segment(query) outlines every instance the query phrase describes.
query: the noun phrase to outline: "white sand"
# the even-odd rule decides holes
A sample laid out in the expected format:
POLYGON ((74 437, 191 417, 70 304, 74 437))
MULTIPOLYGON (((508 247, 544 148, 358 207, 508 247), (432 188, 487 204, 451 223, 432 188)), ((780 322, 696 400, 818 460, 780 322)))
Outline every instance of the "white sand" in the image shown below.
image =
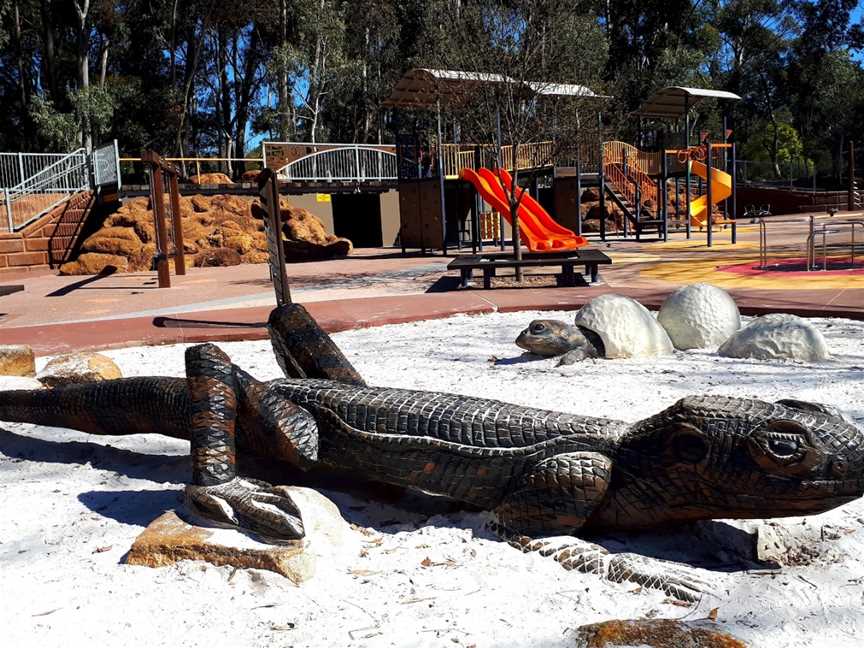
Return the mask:
MULTIPOLYGON (((3 423, 0 427, 0 624, 3 646, 460 646, 572 646, 572 628, 608 618, 663 617, 702 619, 718 607, 718 625, 758 646, 864 646, 864 502, 859 501, 820 516, 781 521, 784 528, 816 537, 816 556, 805 566, 747 572, 732 559, 722 571, 719 559, 691 529, 639 537, 621 533, 602 541, 610 549, 648 553, 712 568, 691 570, 714 586, 696 608, 671 605, 662 594, 567 571, 548 558, 521 554, 483 531, 484 515, 461 513, 428 517, 338 493, 329 493, 352 523, 373 527, 370 536, 356 532, 348 566, 336 559, 314 580, 298 588, 278 575, 260 571, 237 571, 189 562, 162 569, 126 566, 122 558, 144 526, 165 510, 176 506, 189 471, 188 444, 156 436, 97 438, 75 432, 3 423)), ((835 359, 815 366, 722 359, 707 353, 679 353, 665 360, 590 362, 556 369, 554 360, 522 362, 512 340, 536 313, 465 317, 343 333, 334 337, 370 383, 490 396, 527 405, 632 420, 651 415, 688 393, 705 392, 773 399, 792 397, 837 405, 864 426, 864 324, 844 320, 819 320, 835 359)), ((108 351, 127 375, 183 375, 182 346, 108 351)), ((237 363, 263 379, 280 375, 267 342, 222 344, 237 363)), ((20 381, 0 378, 0 389, 20 387, 20 381)), ((571 319, 572 313, 544 313, 541 317, 571 319)))

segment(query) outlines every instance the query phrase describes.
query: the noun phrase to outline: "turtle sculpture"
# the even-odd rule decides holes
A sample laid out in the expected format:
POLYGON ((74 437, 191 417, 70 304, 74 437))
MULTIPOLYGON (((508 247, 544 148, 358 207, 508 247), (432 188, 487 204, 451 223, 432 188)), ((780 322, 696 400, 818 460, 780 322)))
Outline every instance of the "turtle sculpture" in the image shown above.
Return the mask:
POLYGON ((516 341, 517 346, 540 356, 562 356, 559 364, 566 365, 588 358, 604 357, 611 358, 655 357, 669 355, 673 352, 673 346, 667 333, 647 309, 632 298, 614 294, 600 296, 588 302, 577 312, 573 326, 554 320, 534 320, 519 336, 516 341))
POLYGON ((560 356, 559 365, 568 365, 589 358, 603 357, 605 353, 602 338, 589 329, 577 327, 558 320, 549 320, 543 319, 532 321, 527 328, 522 331, 515 341, 516 345, 529 352, 542 357, 556 357, 560 356))
POLYGON ((666 298, 656 318, 645 307, 629 297, 613 294, 601 295, 587 302, 576 314, 573 326, 559 320, 534 320, 516 339, 516 346, 537 355, 547 357, 560 357, 559 365, 567 365, 589 358, 626 358, 670 356, 674 350, 710 349, 725 357, 811 362, 824 361, 830 357, 825 339, 813 324, 794 315, 771 314, 756 318, 742 329, 738 307, 726 291, 709 284, 692 284, 678 289, 666 298))

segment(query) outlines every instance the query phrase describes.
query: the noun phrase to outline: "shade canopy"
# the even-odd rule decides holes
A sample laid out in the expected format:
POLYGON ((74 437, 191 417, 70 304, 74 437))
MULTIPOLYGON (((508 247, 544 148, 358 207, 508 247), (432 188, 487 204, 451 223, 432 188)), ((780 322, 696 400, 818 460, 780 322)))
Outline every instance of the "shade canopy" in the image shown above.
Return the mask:
POLYGON ((698 104, 702 99, 711 98, 736 101, 742 98, 732 92, 711 89, 670 86, 655 91, 640 107, 636 114, 641 117, 667 119, 677 119, 685 115, 688 109, 698 104))
MULTIPOLYGON (((478 86, 488 84, 520 84, 517 80, 502 74, 416 68, 406 72, 394 87, 384 105, 390 107, 427 109, 435 107, 439 100, 445 104, 464 96, 478 86)), ((537 81, 529 81, 521 84, 525 87, 525 93, 546 96, 562 96, 605 100, 611 98, 596 94, 586 86, 579 85, 537 81)))

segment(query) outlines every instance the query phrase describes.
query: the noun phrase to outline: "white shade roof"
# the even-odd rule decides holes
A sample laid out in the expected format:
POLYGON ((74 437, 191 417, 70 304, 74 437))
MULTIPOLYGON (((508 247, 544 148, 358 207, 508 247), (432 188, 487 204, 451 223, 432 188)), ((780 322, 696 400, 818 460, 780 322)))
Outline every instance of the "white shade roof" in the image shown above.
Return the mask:
POLYGON ((670 86, 655 91, 640 107, 636 114, 642 117, 677 119, 684 115, 688 108, 692 108, 705 98, 715 98, 725 100, 740 100, 741 97, 731 92, 718 90, 675 86, 670 86))
MULTIPOLYGON (((394 87, 384 105, 392 107, 428 109, 434 107, 439 99, 443 102, 469 92, 472 85, 500 83, 519 83, 517 80, 502 74, 421 68, 415 68, 406 72, 394 87)), ((595 94, 590 88, 581 85, 536 81, 530 81, 523 84, 533 93, 545 96, 563 96, 602 99, 610 98, 595 94)))

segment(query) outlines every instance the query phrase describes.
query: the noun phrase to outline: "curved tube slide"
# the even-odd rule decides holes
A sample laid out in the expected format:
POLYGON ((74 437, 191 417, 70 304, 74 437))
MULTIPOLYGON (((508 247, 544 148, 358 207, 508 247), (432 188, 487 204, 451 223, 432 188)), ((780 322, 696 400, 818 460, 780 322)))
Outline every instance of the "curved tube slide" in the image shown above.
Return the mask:
MULTIPOLYGON (((711 173, 711 186, 712 204, 717 204, 731 196, 732 179, 731 175, 718 169, 712 168, 711 173)), ((702 227, 710 220, 708 217, 707 194, 703 194, 690 202, 690 208, 691 224, 698 227, 702 227)), ((707 181, 707 167, 703 162, 691 161, 691 173, 707 181)))
MULTIPOLYGON (((517 197, 523 193, 518 211, 519 232, 531 252, 552 252, 574 250, 587 245, 587 240, 557 223, 535 199, 519 187, 517 197)), ((459 175, 462 179, 472 183, 485 202, 501 213, 512 227, 509 204, 503 182, 508 186, 512 179, 505 169, 499 170, 498 176, 489 169, 483 167, 478 171, 464 167, 459 175)))

